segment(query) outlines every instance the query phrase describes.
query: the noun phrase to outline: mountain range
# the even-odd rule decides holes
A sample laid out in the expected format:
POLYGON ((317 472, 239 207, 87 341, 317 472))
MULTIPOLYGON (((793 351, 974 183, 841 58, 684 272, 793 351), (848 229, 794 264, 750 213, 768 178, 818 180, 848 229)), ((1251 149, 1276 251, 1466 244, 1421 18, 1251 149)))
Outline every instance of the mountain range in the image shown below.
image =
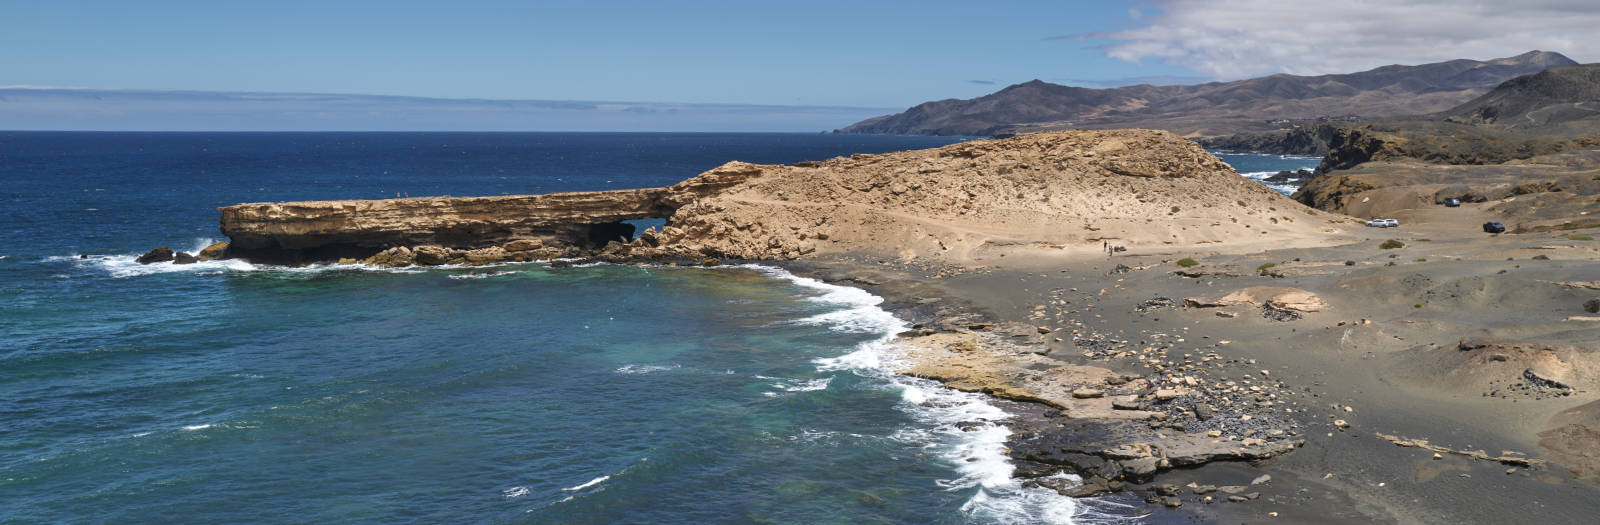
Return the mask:
POLYGON ((910 134, 922 135, 1004 135, 1050 129, 1132 127, 1163 129, 1194 137, 1214 136, 1287 127, 1298 123, 1335 120, 1359 120, 1391 116, 1440 113, 1477 98, 1509 79, 1577 63, 1557 52, 1533 51, 1516 56, 1484 61, 1461 59, 1421 65, 1389 65, 1357 73, 1308 76, 1281 74, 1235 81, 1177 86, 1139 85, 1105 89, 1073 87, 1033 80, 973 99, 950 99, 924 103, 897 114, 871 118, 838 130, 842 133, 910 134))

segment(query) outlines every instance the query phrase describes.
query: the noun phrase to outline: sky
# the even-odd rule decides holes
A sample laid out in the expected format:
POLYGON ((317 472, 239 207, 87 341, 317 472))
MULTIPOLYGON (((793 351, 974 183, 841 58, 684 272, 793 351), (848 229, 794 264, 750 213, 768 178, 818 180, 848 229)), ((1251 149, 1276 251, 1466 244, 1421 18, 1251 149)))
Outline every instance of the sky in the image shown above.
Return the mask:
POLYGON ((1282 72, 1305 74, 1348 72, 1389 64, 1509 56, 1533 49, 1557 50, 1585 63, 1600 40, 1600 1, 1428 2, 1345 0, 1334 4, 1266 0, 1090 1, 679 1, 671 2, 541 1, 145 2, 0 0, 0 129, 230 129, 256 122, 269 129, 475 128, 551 130, 588 128, 714 130, 823 130, 937 99, 974 97, 1032 79, 1097 88, 1138 83, 1193 83, 1282 72), (627 106, 526 107, 496 116, 491 100, 629 102, 627 106), (302 97, 248 98, 237 93, 349 94, 320 102, 302 97), (192 106, 150 93, 203 92, 192 106), (469 112, 467 102, 423 103, 428 99, 483 99, 469 112), (608 119, 585 117, 609 110, 608 119))

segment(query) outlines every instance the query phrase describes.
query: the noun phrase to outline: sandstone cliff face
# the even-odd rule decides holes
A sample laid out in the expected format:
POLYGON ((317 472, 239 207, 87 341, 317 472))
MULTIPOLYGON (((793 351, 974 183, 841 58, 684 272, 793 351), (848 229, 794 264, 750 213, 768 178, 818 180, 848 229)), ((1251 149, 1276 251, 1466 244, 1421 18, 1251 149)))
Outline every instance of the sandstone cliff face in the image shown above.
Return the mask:
POLYGON ((370 262, 389 264, 493 261, 495 248, 506 258, 538 258, 586 253, 625 259, 794 259, 813 254, 853 252, 963 262, 1012 252, 1097 253, 1106 243, 1144 249, 1201 244, 1282 244, 1318 239, 1336 230, 1337 218, 1310 210, 1233 172, 1228 166, 1193 143, 1164 131, 1123 130, 1050 132, 998 140, 974 141, 940 148, 777 166, 732 162, 668 188, 523 196, 247 204, 223 208, 222 229, 233 240, 230 255, 295 261, 382 256, 370 262), (637 234, 617 221, 649 217, 667 218, 667 227, 637 234))

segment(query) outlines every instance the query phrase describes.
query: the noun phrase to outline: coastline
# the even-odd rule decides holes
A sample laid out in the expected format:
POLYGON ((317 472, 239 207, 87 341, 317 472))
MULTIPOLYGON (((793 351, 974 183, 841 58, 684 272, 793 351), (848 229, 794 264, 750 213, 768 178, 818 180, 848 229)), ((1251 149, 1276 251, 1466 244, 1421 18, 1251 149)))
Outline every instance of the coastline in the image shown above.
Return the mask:
POLYGON ((343 249, 378 266, 474 264, 580 256, 611 263, 718 265, 724 260, 775 264, 793 274, 867 290, 908 326, 895 341, 912 357, 901 373, 1002 400, 1013 415, 1006 451, 1024 482, 1072 496, 1106 495, 1148 504, 1156 519, 1406 523, 1509 522, 1532 515, 1568 523, 1600 511, 1591 482, 1600 466, 1586 451, 1599 434, 1600 359, 1594 355, 1595 325, 1573 312, 1586 298, 1600 249, 1551 233, 1489 237, 1463 226, 1491 216, 1482 205, 1404 211, 1398 217, 1404 228, 1365 229, 1353 218, 1308 208, 1241 176, 1217 159, 1169 133, 1135 132, 1062 132, 785 166, 732 163, 646 197, 576 209, 550 208, 534 222, 515 209, 482 217, 469 199, 251 204, 252 221, 222 224, 225 234, 254 230, 260 245, 318 257, 343 249), (612 238, 615 204, 627 214, 671 213, 666 229, 612 238), (382 221, 364 221, 340 211, 351 207, 375 209, 382 221), (417 245, 371 245, 397 232, 417 245), (1542 505, 1533 509, 1504 504, 1505 499, 1542 505), (1079 476, 1083 484, 1061 483, 1063 473, 1079 476))
MULTIPOLYGON (((1366 313, 1335 308, 1292 322, 1217 317, 1211 309, 1172 308, 1142 315, 1135 308, 1152 297, 1209 291, 1213 296, 1251 284, 1289 284, 1327 295, 1334 304, 1349 304, 1355 297, 1337 297, 1340 283, 1354 275, 1460 274, 1510 251, 1522 250, 1523 261, 1559 268, 1570 277, 1593 269, 1593 249, 1580 248, 1551 264, 1528 259, 1526 248, 1541 245, 1538 239, 1502 240, 1492 246, 1475 238, 1443 232, 1437 223, 1430 232, 1406 232, 1433 236, 1427 256, 1443 251, 1466 255, 1448 268, 1387 266, 1385 255, 1363 238, 1341 246, 1276 250, 1253 254, 1215 254, 1210 260, 1247 264, 1251 261, 1304 259, 1277 276, 1174 278, 1171 254, 1139 254, 1099 260, 1050 258, 955 275, 943 268, 902 264, 891 259, 869 256, 781 263, 795 273, 864 288, 886 299, 886 307, 915 325, 964 314, 977 324, 1033 323, 1033 305, 1048 301, 1050 290, 1077 287, 1094 297, 1069 317, 1084 331, 1135 341, 1178 331, 1240 362, 1215 376, 1238 380, 1240 372, 1266 370, 1286 386, 1278 392, 1294 410, 1285 419, 1300 428, 1308 443, 1301 450, 1263 461, 1224 461, 1163 472, 1150 482, 1128 484, 1113 499, 1145 506, 1155 520, 1217 523, 1274 519, 1289 523, 1407 523, 1500 522, 1536 516, 1556 522, 1575 522, 1600 509, 1594 498, 1595 486, 1577 479, 1561 464, 1538 468, 1545 459, 1536 435, 1546 427, 1541 418, 1582 403, 1546 399, 1500 400, 1500 408, 1443 395, 1437 381, 1460 381, 1448 377, 1399 386, 1371 361, 1384 361, 1376 352, 1400 352, 1395 343, 1408 338, 1460 338, 1465 332, 1435 325, 1418 330, 1401 304, 1366 313), (1489 449, 1490 456, 1533 457, 1532 465, 1477 459, 1394 444, 1384 436, 1429 440, 1452 450, 1489 449), (1261 494, 1260 501, 1230 502, 1205 487, 1244 486, 1261 494), (1380 348, 1363 357, 1321 350, 1332 342, 1357 340, 1380 348), (1183 506, 1164 509, 1158 497, 1175 486, 1183 506), (1361 251, 1358 267, 1336 263, 1361 251), (1537 402, 1543 408, 1525 415, 1519 404, 1537 402), (1373 335, 1410 328, 1412 332, 1387 335, 1388 344, 1373 335), (1141 269, 1112 274, 1120 264, 1141 269), (1272 481, 1250 485, 1266 474, 1272 481), (1283 344, 1299 348, 1286 354, 1283 344)), ((1138 360, 1086 358, 1072 341, 1049 341, 1050 356, 1068 362, 1104 366, 1123 373, 1149 373, 1138 360)), ((1013 429, 1062 427, 1052 408, 1035 402, 1001 400, 1017 417, 1013 429)), ((1378 304, 1393 304, 1382 288, 1342 292, 1378 304)), ((1503 327, 1521 320, 1502 320, 1479 330, 1503 327)), ((1551 268, 1528 268, 1528 273, 1550 274, 1551 268)), ((1514 261, 1502 265, 1515 271, 1524 268, 1514 261)))

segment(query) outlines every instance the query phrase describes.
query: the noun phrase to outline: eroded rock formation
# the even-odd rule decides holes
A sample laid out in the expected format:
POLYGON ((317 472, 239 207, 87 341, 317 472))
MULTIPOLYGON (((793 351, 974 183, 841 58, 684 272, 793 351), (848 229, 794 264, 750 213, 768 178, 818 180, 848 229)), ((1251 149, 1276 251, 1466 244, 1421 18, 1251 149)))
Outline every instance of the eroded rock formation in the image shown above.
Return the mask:
POLYGON ((858 155, 783 167, 732 162, 666 188, 518 196, 240 204, 222 208, 222 231, 232 239, 227 254, 270 262, 361 260, 378 264, 474 263, 584 255, 632 259, 794 259, 815 253, 868 252, 891 256, 966 261, 1021 250, 1095 253, 1107 242, 1132 248, 1224 243, 1244 249, 1266 241, 1279 246, 1326 237, 1343 219, 1313 211, 1241 176, 1190 141, 1165 132, 1142 130, 1052 132, 880 155, 858 155), (666 218, 665 228, 637 233, 622 220, 666 218))

